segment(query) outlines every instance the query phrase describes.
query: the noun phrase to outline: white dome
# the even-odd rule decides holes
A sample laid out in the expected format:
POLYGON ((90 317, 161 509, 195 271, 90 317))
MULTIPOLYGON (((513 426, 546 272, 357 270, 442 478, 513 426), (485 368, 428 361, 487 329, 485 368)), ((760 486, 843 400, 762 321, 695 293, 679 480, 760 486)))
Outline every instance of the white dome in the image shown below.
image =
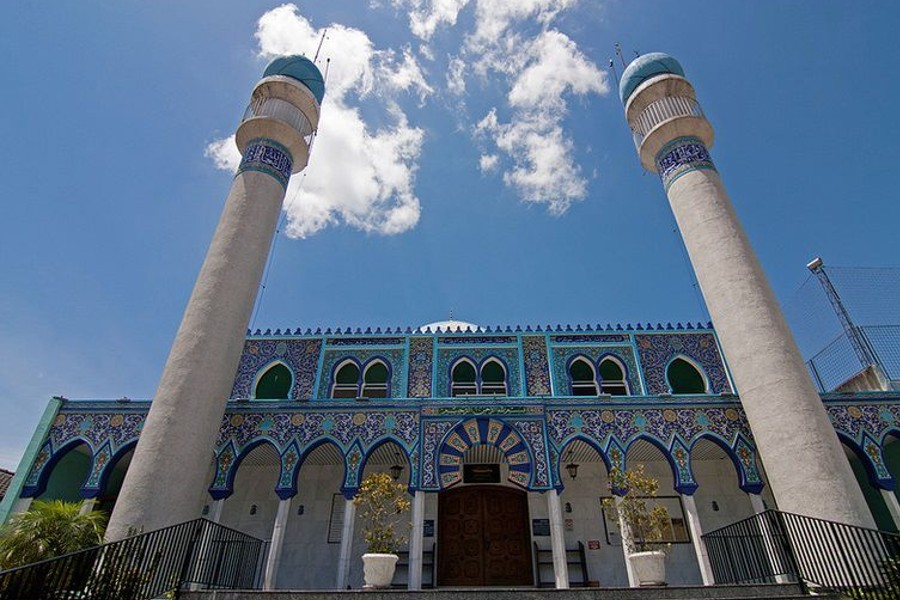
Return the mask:
POLYGON ((420 326, 418 330, 423 331, 437 332, 439 330, 443 332, 466 332, 467 330, 473 332, 482 331, 483 328, 475 324, 457 320, 447 320, 427 324, 420 326))

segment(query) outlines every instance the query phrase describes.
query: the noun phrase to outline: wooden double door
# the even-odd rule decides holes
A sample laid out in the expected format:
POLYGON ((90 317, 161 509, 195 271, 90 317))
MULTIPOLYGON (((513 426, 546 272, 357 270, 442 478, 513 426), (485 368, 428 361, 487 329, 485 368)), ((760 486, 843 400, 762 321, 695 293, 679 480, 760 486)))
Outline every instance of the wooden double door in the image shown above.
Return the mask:
POLYGON ((438 586, 531 586, 534 582, 528 523, 527 493, 510 488, 490 486, 467 486, 442 492, 439 496, 438 549, 438 586))

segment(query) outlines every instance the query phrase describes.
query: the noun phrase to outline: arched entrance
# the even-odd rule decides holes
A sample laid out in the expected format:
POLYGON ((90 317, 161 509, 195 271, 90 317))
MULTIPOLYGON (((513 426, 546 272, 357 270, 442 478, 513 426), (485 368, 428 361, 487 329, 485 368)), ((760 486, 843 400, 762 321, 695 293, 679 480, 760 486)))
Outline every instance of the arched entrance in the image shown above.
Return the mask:
POLYGON ((438 501, 438 586, 533 586, 532 560, 528 524, 527 493, 510 487, 475 485, 466 485, 439 493, 438 501))

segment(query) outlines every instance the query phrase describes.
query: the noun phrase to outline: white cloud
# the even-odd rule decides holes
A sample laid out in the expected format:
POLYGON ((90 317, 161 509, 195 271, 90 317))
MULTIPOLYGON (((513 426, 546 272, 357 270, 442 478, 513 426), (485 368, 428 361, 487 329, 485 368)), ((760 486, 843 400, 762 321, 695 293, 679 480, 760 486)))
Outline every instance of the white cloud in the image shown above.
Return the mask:
POLYGON ((450 93, 457 96, 463 95, 466 91, 465 70, 466 64, 460 57, 450 57, 446 76, 447 82, 447 88, 450 93))
MULTIPOLYGON (((496 106, 475 127, 476 136, 489 147, 478 160, 482 173, 500 171, 505 183, 515 189, 526 202, 545 203, 552 214, 562 214, 574 202, 586 197, 587 183, 575 158, 574 143, 565 126, 568 104, 573 96, 604 95, 609 91, 606 73, 595 65, 570 37, 552 26, 559 15, 575 6, 579 0, 519 0, 504 2, 493 0, 474 0, 474 28, 466 33, 458 54, 449 57, 446 75, 446 90, 453 95, 462 98, 467 91, 467 77, 474 73, 484 82, 500 82, 507 87, 506 101, 510 122, 500 122, 496 106), (500 155, 508 157, 507 170, 501 170, 500 155)), ((427 42, 440 26, 453 26, 468 3, 463 1, 393 0, 394 7, 408 9, 411 32, 427 42)))
POLYGON ((499 156, 495 154, 484 154, 480 156, 479 163, 480 170, 484 173, 492 172, 496 170, 499 164, 499 156))
MULTIPOLYGON (((366 33, 357 29, 334 23, 327 26, 327 36, 320 58, 327 58, 330 47, 340 51, 340 59, 330 63, 319 129, 305 174, 293 176, 286 194, 287 234, 292 237, 307 237, 330 225, 344 223, 364 231, 389 235, 408 231, 418 223, 421 208, 413 188, 424 137, 422 129, 410 125, 407 116, 397 103, 398 93, 416 94, 422 103, 433 91, 410 48, 380 50, 375 48, 366 33), (375 130, 363 118, 357 104, 362 99, 373 102, 388 124, 375 130)), ((311 55, 319 43, 323 31, 314 27, 294 4, 285 4, 262 14, 256 32, 260 56, 268 60, 281 55, 301 53, 311 55)), ((239 161, 232 137, 209 143, 205 152, 219 169, 236 170, 239 161)))
POLYGON ((455 25, 459 12, 468 4, 470 0, 392 0, 395 8, 407 8, 409 12, 409 23, 411 32, 418 37, 426 41, 430 39, 438 27, 445 24, 449 26, 455 25))

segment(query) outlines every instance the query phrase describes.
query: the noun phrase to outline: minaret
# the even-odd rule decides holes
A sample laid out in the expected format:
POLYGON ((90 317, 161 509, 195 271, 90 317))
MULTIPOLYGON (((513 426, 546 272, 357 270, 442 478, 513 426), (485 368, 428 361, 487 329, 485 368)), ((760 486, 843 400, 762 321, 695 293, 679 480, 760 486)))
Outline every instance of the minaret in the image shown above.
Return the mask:
POLYGON ((655 53, 639 56, 625 70, 620 81, 620 95, 643 167, 660 176, 732 374, 779 509, 845 523, 874 527, 872 516, 778 304, 726 192, 708 151, 713 142, 713 132, 679 63, 667 54, 655 53))
POLYGON ((209 481, 214 447, 238 365, 247 328, 282 207, 289 177, 307 165, 312 137, 318 125, 320 105, 325 91, 323 78, 317 67, 304 56, 278 58, 268 66, 252 94, 250 104, 236 133, 236 142, 243 157, 174 341, 107 531, 108 541, 125 537, 130 529, 147 531, 198 518, 209 481))

